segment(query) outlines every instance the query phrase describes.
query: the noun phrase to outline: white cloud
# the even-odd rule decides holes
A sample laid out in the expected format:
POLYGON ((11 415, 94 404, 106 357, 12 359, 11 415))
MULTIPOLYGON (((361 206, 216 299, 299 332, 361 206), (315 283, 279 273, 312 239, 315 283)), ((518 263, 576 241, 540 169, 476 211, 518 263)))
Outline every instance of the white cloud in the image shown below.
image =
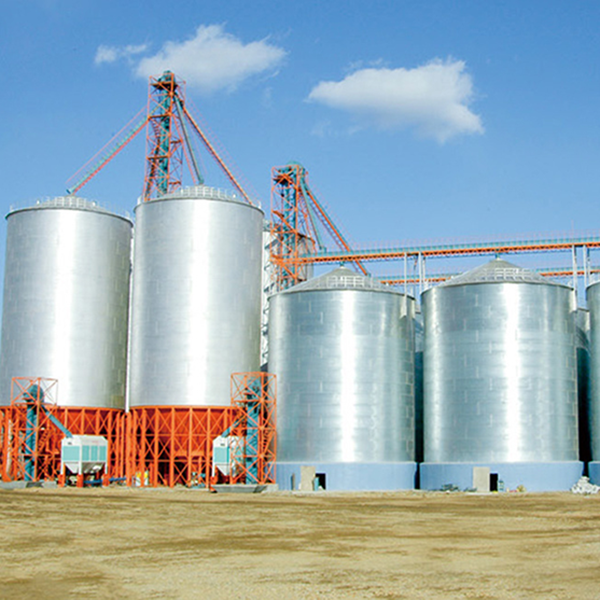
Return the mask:
POLYGON ((328 137, 335 135, 334 131, 329 120, 321 120, 314 125, 311 130, 311 134, 317 137, 323 138, 328 137))
POLYGON ((442 143, 455 135, 483 133, 484 129, 480 117, 469 110, 469 105, 473 99, 473 85, 471 76, 466 72, 466 64, 462 61, 448 59, 444 61, 435 59, 422 66, 412 69, 367 68, 355 71, 340 81, 323 81, 313 88, 308 98, 334 108, 346 110, 366 125, 373 125, 382 129, 415 128, 419 135, 432 138, 442 143))
POLYGON ((244 44, 237 38, 225 32, 222 25, 199 26, 195 34, 191 39, 181 42, 167 41, 158 53, 153 56, 144 58, 140 61, 136 69, 136 74, 142 77, 157 76, 167 69, 187 81, 188 85, 203 93, 211 93, 222 89, 233 90, 243 81, 249 77, 269 71, 274 71, 282 62, 287 53, 283 49, 268 43, 265 39, 244 44))
POLYGON ((105 63, 113 63, 121 59, 129 60, 136 55, 145 52, 147 49, 147 44, 142 44, 138 45, 130 45, 120 48, 119 47, 102 45, 98 47, 94 62, 98 65, 105 63))
POLYGON ((272 87, 269 86, 264 89, 262 96, 262 106, 267 109, 272 108, 273 104, 273 91, 272 87))

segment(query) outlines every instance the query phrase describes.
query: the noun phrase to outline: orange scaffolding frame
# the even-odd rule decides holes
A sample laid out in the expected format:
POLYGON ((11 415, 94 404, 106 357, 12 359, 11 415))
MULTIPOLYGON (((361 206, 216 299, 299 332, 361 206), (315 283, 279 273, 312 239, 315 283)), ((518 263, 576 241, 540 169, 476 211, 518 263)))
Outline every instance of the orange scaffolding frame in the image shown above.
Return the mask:
POLYGON ((132 408, 129 413, 127 439, 127 485, 153 486, 202 485, 210 489, 213 482, 212 469, 212 443, 215 438, 233 425, 235 418, 235 409, 230 406, 147 406, 132 408))
POLYGON ((262 484, 275 483, 277 443, 276 428, 276 375, 257 371, 256 373, 234 373, 231 378, 232 404, 236 410, 237 422, 232 432, 231 461, 231 483, 262 484))
POLYGON ((275 271, 274 280, 278 292, 284 290, 306 279, 306 268, 300 265, 300 257, 305 254, 310 254, 314 253, 317 234, 314 221, 311 216, 301 182, 304 170, 300 164, 291 164, 284 167, 272 169, 272 180, 271 209, 272 219, 270 229, 272 241, 270 247, 271 260, 275 271))
POLYGON ((237 440, 235 472, 235 481, 270 483, 275 481, 276 439, 276 377, 267 373, 242 373, 232 375, 232 404, 228 406, 151 406, 132 408, 128 414, 119 409, 57 406, 52 397, 57 381, 39 378, 13 378, 14 396, 11 405, 0 408, 0 476, 4 481, 27 480, 33 481, 54 480, 65 482, 61 470, 61 445, 66 433, 57 426, 56 420, 73 435, 102 435, 108 441, 108 460, 103 479, 124 478, 128 485, 152 486, 199 485, 211 489, 213 484, 228 479, 217 470, 213 472, 213 440, 225 432, 237 440), (248 432, 256 433, 255 444, 251 446, 246 439, 248 432), (30 473, 26 473, 26 465, 33 465, 30 473))
POLYGON ((24 479, 26 462, 34 466, 30 475, 32 481, 57 480, 61 474, 61 443, 65 435, 53 421, 52 416, 57 420, 73 435, 99 435, 105 437, 108 443, 108 460, 104 475, 112 477, 123 477, 125 473, 125 413, 121 409, 86 407, 62 407, 56 405, 54 395, 57 388, 57 380, 35 377, 16 377, 12 379, 11 405, 0 408, 0 469, 2 480, 9 481, 24 479))
POLYGON ((125 451, 126 429, 126 414, 124 410, 107 408, 73 407, 56 407, 54 414, 66 427, 74 435, 97 435, 105 437, 108 443, 108 461, 105 474, 111 477, 120 478, 125 478, 125 451))
POLYGON ((166 71, 159 78, 150 77, 150 91, 148 99, 146 172, 144 187, 144 201, 150 200, 152 196, 167 194, 181 187, 183 156, 183 145, 184 135, 178 109, 180 83, 176 79, 173 73, 166 71))
POLYGON ((126 477, 128 485, 153 487, 183 485, 190 487, 198 486, 212 489, 214 483, 246 481, 248 472, 260 474, 257 483, 274 483, 276 451, 276 377, 267 373, 238 373, 232 375, 232 401, 230 406, 148 406, 131 408, 127 416, 126 467, 126 477), (213 471, 213 443, 216 437, 227 434, 238 445, 236 466, 230 473, 236 473, 235 477, 224 475, 217 469, 213 471), (257 452, 251 453, 245 441, 248 430, 257 431, 257 452), (251 415, 247 407, 251 401, 255 410, 251 415))
POLYGON ((11 405, 4 408, 1 432, 2 440, 1 448, 2 480, 7 481, 15 480, 38 481, 48 478, 55 463, 55 455, 53 451, 52 438, 55 427, 50 418, 50 409, 54 406, 57 381, 53 379, 33 378, 13 378, 11 384, 11 405))
MULTIPOLYGON (((316 248, 323 249, 320 228, 332 239, 341 252, 353 252, 349 244, 308 185, 308 171, 299 163, 290 163, 282 167, 272 168, 271 211, 272 218, 270 230, 271 237, 270 256, 274 271, 273 279, 277 291, 288 289, 306 279, 306 265, 311 264, 305 257, 318 255, 316 248)), ((351 260, 364 275, 368 275, 368 271, 359 260, 351 260)))

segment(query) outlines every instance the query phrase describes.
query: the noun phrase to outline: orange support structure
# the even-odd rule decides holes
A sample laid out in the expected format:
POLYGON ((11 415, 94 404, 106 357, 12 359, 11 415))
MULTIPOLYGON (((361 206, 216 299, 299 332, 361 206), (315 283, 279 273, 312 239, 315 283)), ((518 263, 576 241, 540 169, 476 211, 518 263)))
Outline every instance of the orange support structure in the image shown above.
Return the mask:
POLYGON ((258 371, 257 373, 234 373, 231 378, 232 404, 236 410, 237 420, 231 434, 233 442, 231 448, 231 475, 232 483, 258 484, 274 483, 276 472, 276 375, 258 371))
POLYGON ((271 199, 271 211, 273 219, 271 225, 271 259, 275 272, 274 277, 277 291, 286 289, 306 279, 306 267, 300 265, 299 259, 302 255, 314 253, 316 232, 314 220, 311 216, 302 185, 302 181, 305 173, 304 168, 298 164, 291 164, 281 168, 272 168, 273 183, 271 199))
POLYGON ((184 135, 180 118, 179 91, 180 86, 173 73, 167 71, 158 78, 151 78, 148 113, 146 172, 144 190, 144 200, 148 200, 155 195, 164 195, 181 187, 183 156, 183 145, 184 135))
POLYGON ((212 466, 212 443, 215 438, 232 426, 235 419, 235 410, 231 407, 157 406, 131 408, 129 415, 127 442, 127 484, 146 486, 204 485, 210 489, 213 481, 212 466))
MULTIPOLYGON (((351 247, 308 185, 308 171, 299 163, 291 163, 283 167, 272 169, 272 177, 271 212, 272 216, 271 233, 271 261, 274 267, 274 282, 279 292, 307 279, 307 265, 312 264, 310 259, 314 254, 317 245, 322 252, 324 248, 320 233, 321 228, 342 252, 352 252, 351 247)), ((358 270, 368 276, 367 270, 360 261, 353 260, 358 270)))
POLYGON ((51 421, 49 410, 54 406, 57 381, 52 379, 32 378, 13 378, 11 386, 11 406, 5 409, 4 426, 2 432, 2 480, 7 481, 15 480, 38 481, 48 478, 54 462, 54 456, 52 450, 52 439, 55 427, 51 421))
POLYGON ((359 261, 389 261, 402 259, 406 257, 412 258, 423 257, 449 257, 512 254, 527 253, 570 251, 574 248, 600 249, 600 235, 596 234, 573 237, 566 234, 552 239, 514 240, 505 240, 482 242, 457 242, 449 244, 414 246, 396 248, 317 252, 312 255, 304 255, 297 258, 298 265, 334 263, 359 261))
POLYGON ((121 409, 77 407, 58 407, 52 412, 66 427, 74 435, 97 435, 105 437, 108 443, 108 462, 105 474, 111 477, 125 477, 126 470, 125 465, 126 412, 121 409))
MULTIPOLYGON (((153 486, 202 485, 210 489, 215 482, 226 477, 213 469, 213 440, 224 432, 237 441, 236 460, 232 473, 234 481, 269 483, 275 479, 276 437, 276 380, 274 375, 265 373, 234 374, 232 381, 232 404, 228 406, 202 407, 188 406, 165 406, 133 408, 128 414, 118 409, 55 406, 50 393, 57 381, 37 378, 22 378, 17 384, 17 393, 11 405, 0 409, 0 476, 6 481, 27 479, 31 481, 56 480, 65 484, 65 474, 61 472, 61 443, 66 434, 56 425, 55 419, 73 435, 102 435, 108 440, 108 462, 106 470, 100 477, 105 484, 111 477, 125 477, 129 485, 153 486)), ((77 483, 80 487, 84 479, 79 478, 77 483)))
POLYGON ((101 435, 108 440, 108 461, 106 472, 113 477, 124 477, 125 467, 124 455, 125 425, 125 412, 118 409, 79 407, 60 407, 55 404, 52 396, 56 388, 56 380, 37 378, 13 378, 12 405, 0 409, 0 470, 3 481, 27 479, 31 481, 56 480, 61 474, 61 442, 65 435, 52 420, 57 419, 72 435, 101 435), (30 471, 26 472, 29 464, 30 471))

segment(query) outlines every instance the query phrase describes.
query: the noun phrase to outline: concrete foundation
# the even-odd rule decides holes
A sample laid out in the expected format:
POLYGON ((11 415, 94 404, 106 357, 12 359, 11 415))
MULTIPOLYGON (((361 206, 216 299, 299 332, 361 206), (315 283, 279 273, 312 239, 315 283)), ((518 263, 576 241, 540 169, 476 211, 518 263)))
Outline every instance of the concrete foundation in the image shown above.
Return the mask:
POLYGON ((6 482, 0 481, 0 489, 12 490, 15 489, 22 489, 38 487, 51 487, 40 481, 35 482, 20 480, 16 481, 10 481, 6 482))
POLYGON ((414 489, 417 468, 415 462, 397 463, 299 463, 277 462, 277 482, 281 490, 285 490, 298 489, 301 481, 301 467, 315 467, 315 489, 322 489, 336 491, 378 491, 408 489, 414 489))
POLYGON ((472 472, 472 488, 479 492, 486 493, 490 492, 490 471, 489 467, 481 467, 473 467, 472 472))
POLYGON ((300 480, 299 491, 314 491, 315 489, 316 470, 314 466, 300 466, 300 480))
POLYGON ((588 463, 588 469, 590 482, 596 485, 600 485, 600 461, 593 461, 588 463))
MULTIPOLYGON (((489 468, 490 474, 497 474, 498 481, 502 481, 506 490, 513 490, 522 485, 528 491, 561 491, 568 490, 576 483, 583 473, 583 463, 578 461, 572 462, 534 463, 421 463, 420 468, 420 488, 426 490, 440 490, 446 485, 455 485, 461 490, 472 489, 474 467, 484 467, 489 468)), ((600 462, 599 464, 598 475, 600 475, 600 462)))

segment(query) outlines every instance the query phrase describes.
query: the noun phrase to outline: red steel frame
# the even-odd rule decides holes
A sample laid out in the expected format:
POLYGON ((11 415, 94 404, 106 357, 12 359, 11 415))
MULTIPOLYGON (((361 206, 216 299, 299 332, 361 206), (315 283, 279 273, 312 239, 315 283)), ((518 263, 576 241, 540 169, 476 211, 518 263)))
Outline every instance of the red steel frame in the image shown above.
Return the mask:
POLYGON ((237 409, 238 420, 232 432, 233 440, 231 458, 232 483, 247 483, 266 484, 275 482, 277 446, 276 423, 276 399, 277 395, 276 376, 270 373, 257 372, 231 374, 232 405, 237 409), (250 444, 247 436, 252 431, 255 439, 250 444))
POLYGON ((158 78, 150 78, 150 91, 148 101, 148 115, 146 173, 144 187, 144 200, 148 200, 155 195, 163 195, 171 192, 181 187, 183 158, 183 136, 177 103, 180 85, 177 81, 174 74, 168 71, 158 78))
POLYGON ((273 183, 271 197, 271 210, 272 218, 270 230, 272 241, 270 245, 271 259, 274 269, 274 277, 277 291, 286 289, 306 279, 306 268, 300 264, 300 255, 314 253, 316 233, 310 216, 301 183, 302 174, 304 170, 300 164, 290 164, 285 167, 272 169, 272 177, 273 183))
POLYGON ((50 480, 61 480, 60 444, 65 435, 51 420, 46 410, 74 435, 101 435, 107 438, 109 461, 103 477, 126 478, 128 485, 173 486, 180 484, 189 486, 202 485, 210 489, 221 475, 212 473, 212 444, 214 439, 226 431, 241 435, 249 427, 259 427, 259 452, 254 455, 245 455, 245 466, 251 463, 258 468, 261 484, 274 481, 276 448, 275 421, 275 376, 263 373, 240 374, 242 384, 234 386, 237 395, 230 406, 206 407, 180 406, 163 406, 134 408, 128 413, 118 409, 56 406, 50 399, 51 381, 34 378, 22 378, 11 406, 0 408, 0 476, 6 481, 24 479, 25 455, 35 458, 35 481, 50 480), (44 390, 44 411, 37 406, 35 448, 24 448, 27 428, 27 405, 22 396, 36 383, 44 390), (258 379, 261 391, 260 419, 256 424, 246 419, 243 394, 244 386, 258 379))
POLYGON ((52 423, 47 413, 55 406, 55 396, 57 389, 57 381, 53 379, 33 378, 15 378, 11 381, 11 405, 3 410, 1 457, 2 478, 4 481, 19 480, 39 481, 50 477, 50 472, 55 461, 52 444, 53 430, 57 428, 52 423), (32 468, 28 473, 26 463, 32 468), (47 409, 42 409, 42 403, 47 409))
POLYGON ((235 420, 235 409, 230 406, 221 407, 173 406, 149 406, 132 408, 129 413, 127 438, 127 481, 129 485, 153 486, 200 485, 210 488, 213 482, 212 470, 212 443, 215 438, 232 426, 235 420))
POLYGON ((57 407, 54 414, 66 427, 74 435, 97 435, 105 437, 108 443, 108 462, 105 475, 117 478, 124 478, 126 473, 125 468, 126 415, 125 410, 106 408, 72 407, 57 407))
POLYGON ((68 180, 73 183, 67 192, 72 195, 81 189, 111 161, 147 126, 146 171, 144 185, 144 201, 149 200, 153 197, 170 193, 181 187, 182 182, 184 155, 192 177, 196 183, 203 183, 201 177, 184 121, 186 120, 232 184, 249 204, 254 204, 242 185, 239 177, 234 174, 188 108, 184 95, 185 82, 177 79, 172 72, 166 71, 159 77, 149 77, 149 91, 146 116, 141 117, 142 110, 97 153, 68 180))
MULTIPOLYGON (((409 276, 407 277, 381 277, 377 279, 382 283, 394 286, 404 284, 418 284, 420 279, 416 276, 409 276)), ((574 273, 572 269, 562 268, 555 268, 547 270, 535 270, 538 274, 544 277, 572 277, 574 273)), ((461 273, 443 273, 427 274, 427 283, 440 283, 460 274, 461 273)), ((575 273, 579 278, 585 276, 585 269, 576 269, 575 273)), ((589 269, 589 274, 596 274, 600 272, 600 269, 594 267, 589 269)))
POLYGON ((183 107, 183 112, 202 141, 210 154, 221 168, 229 180, 240 193, 249 205, 254 205, 249 195, 245 190, 238 179, 227 165, 217 150, 215 146, 208 138, 199 125, 197 121, 189 110, 186 104, 182 103, 183 107))
MULTIPOLYGON (((126 452, 126 476, 128 485, 141 486, 203 486, 211 490, 213 484, 223 480, 223 476, 217 471, 213 474, 213 440, 224 433, 236 437, 245 435, 247 428, 257 426, 259 433, 259 452, 250 456, 242 450, 244 465, 256 467, 260 474, 260 483, 274 482, 276 451, 276 377, 267 373, 241 373, 232 375, 232 404, 228 406, 150 406, 131 408, 128 414, 126 452), (260 417, 257 423, 248 422, 245 404, 248 400, 248 391, 253 383, 258 385, 261 392, 259 399, 260 417)), ((238 464, 236 480, 241 480, 245 472, 238 464)))
POLYGON ((548 252, 570 251, 574 248, 600 248, 600 235, 583 239, 574 239, 535 241, 524 241, 446 245, 423 247, 374 250, 370 249, 358 251, 340 252, 327 252, 319 254, 301 256, 296 259, 299 264, 333 263, 355 261, 386 261, 406 258, 427 257, 473 256, 478 255, 548 252))
POLYGON ((51 420, 46 411, 63 424, 73 435, 101 435, 108 440, 108 462, 105 472, 106 477, 123 477, 125 473, 125 414, 123 410, 107 408, 73 407, 61 407, 56 405, 51 397, 56 388, 56 380, 34 377, 32 378, 13 378, 12 405, 0 408, 0 469, 2 480, 7 481, 23 479, 25 455, 33 456, 35 467, 34 481, 55 480, 61 475, 60 462, 61 443, 64 435, 51 420), (23 395, 34 385, 38 385, 44 392, 44 411, 39 405, 41 398, 36 398, 36 447, 26 448, 27 408, 23 395))
MULTIPOLYGON (((272 168, 271 216, 272 214, 270 251, 272 264, 274 268, 274 281, 277 291, 286 289, 306 279, 306 265, 312 261, 306 261, 307 256, 312 257, 315 253, 316 242, 322 248, 318 225, 323 229, 341 251, 352 252, 351 247, 308 185, 308 171, 299 163, 291 163, 283 167, 272 168)), ((351 260, 364 275, 368 275, 368 271, 359 260, 351 260)))

